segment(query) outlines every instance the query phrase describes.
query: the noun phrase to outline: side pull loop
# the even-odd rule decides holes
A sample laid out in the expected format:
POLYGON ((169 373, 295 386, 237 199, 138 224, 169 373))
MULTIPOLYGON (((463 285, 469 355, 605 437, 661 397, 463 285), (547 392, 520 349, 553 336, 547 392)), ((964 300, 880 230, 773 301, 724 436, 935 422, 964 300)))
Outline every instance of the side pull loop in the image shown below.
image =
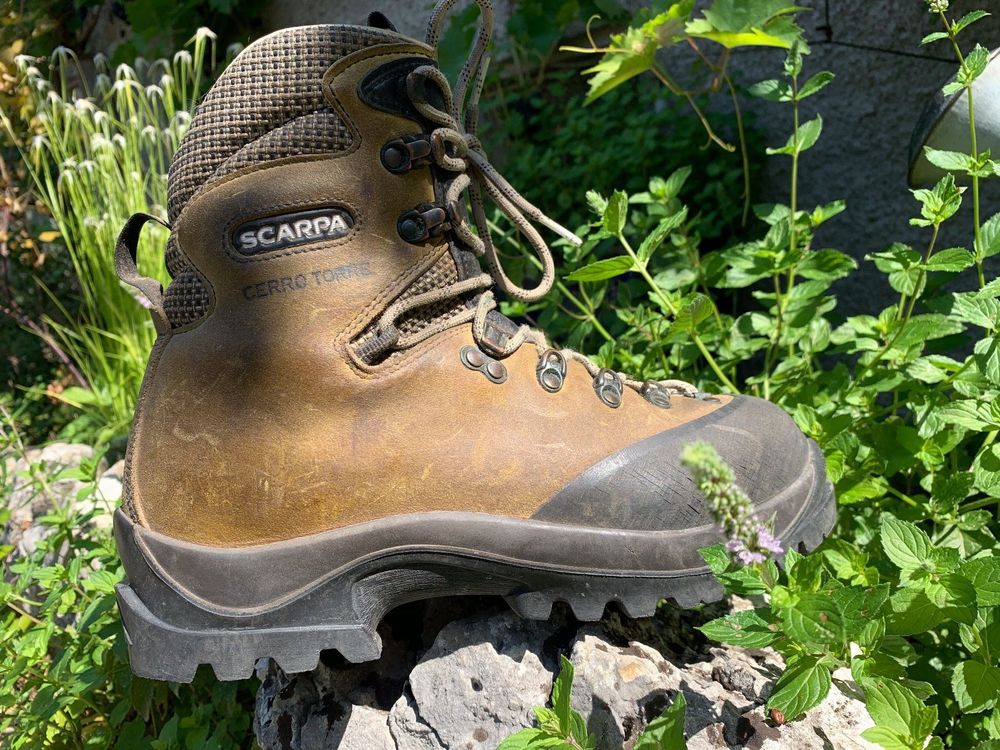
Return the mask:
POLYGON ((169 229, 169 225, 157 217, 143 213, 135 213, 127 220, 118 237, 115 250, 115 270, 120 280, 138 290, 147 301, 156 332, 161 336, 170 330, 170 325, 164 310, 162 285, 155 279, 140 275, 137 265, 137 248, 142 229, 147 222, 154 221, 169 229))

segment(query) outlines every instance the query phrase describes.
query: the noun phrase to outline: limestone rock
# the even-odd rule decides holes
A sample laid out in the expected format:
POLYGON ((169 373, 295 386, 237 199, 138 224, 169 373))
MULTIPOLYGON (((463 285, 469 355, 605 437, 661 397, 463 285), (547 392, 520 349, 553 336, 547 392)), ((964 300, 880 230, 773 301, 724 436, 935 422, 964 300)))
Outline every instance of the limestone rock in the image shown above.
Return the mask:
POLYGON ((532 623, 507 612, 491 617, 460 620, 444 627, 431 648, 410 674, 408 695, 401 696, 390 714, 390 725, 399 748, 461 748, 468 750, 494 748, 506 737, 534 723, 531 708, 545 703, 551 690, 554 668, 554 655, 545 655, 545 643, 555 629, 547 623, 532 623))
POLYGON ((796 723, 778 726, 767 717, 763 706, 784 664, 775 652, 711 646, 693 629, 699 619, 714 616, 719 612, 686 613, 667 609, 646 620, 632 620, 610 610, 599 624, 581 625, 557 610, 550 622, 523 621, 489 598, 459 598, 409 605, 390 614, 380 629, 385 646, 381 660, 365 665, 350 665, 330 656, 315 672, 289 678, 271 666, 262 671, 263 683, 258 696, 255 727, 262 750, 493 750, 507 736, 533 723, 532 706, 546 705, 560 654, 568 655, 576 668, 572 704, 583 715, 601 750, 630 750, 644 727, 683 692, 688 706, 685 728, 689 750, 755 750, 814 749, 876 750, 859 736, 872 723, 847 673, 836 675, 830 697, 796 723), (630 637, 636 635, 657 644, 657 648, 630 637))

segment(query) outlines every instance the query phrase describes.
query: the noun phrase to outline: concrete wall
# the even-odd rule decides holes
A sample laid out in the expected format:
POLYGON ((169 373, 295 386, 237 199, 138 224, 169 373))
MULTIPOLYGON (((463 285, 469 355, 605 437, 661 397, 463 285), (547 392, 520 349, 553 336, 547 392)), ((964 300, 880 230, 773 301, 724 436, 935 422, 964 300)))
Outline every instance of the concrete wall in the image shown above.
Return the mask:
MULTIPOLYGON (((838 78, 823 92, 807 101, 806 118, 818 109, 826 122, 821 142, 803 157, 800 199, 803 207, 845 197, 849 210, 823 228, 817 246, 838 247, 861 261, 866 254, 901 240, 923 249, 928 234, 907 224, 918 209, 906 186, 909 138, 920 113, 931 96, 954 71, 946 43, 920 48, 918 40, 938 26, 922 0, 828 0, 803 0, 798 4, 815 9, 802 17, 813 51, 806 64, 808 73, 829 68, 838 78)), ((267 18, 272 27, 321 22, 362 23, 370 10, 381 9, 407 34, 422 37, 427 11, 434 3, 402 0, 304 0, 295 3, 275 2, 267 18)), ((872 311, 883 307, 891 292, 876 273, 864 273, 840 287, 841 309, 847 312, 872 311)), ((747 83, 780 75, 783 52, 756 49, 740 51, 734 56, 733 69, 739 79, 747 83)), ((757 101, 750 105, 775 146, 784 144, 792 123, 786 106, 757 101)), ((790 161, 786 158, 771 159, 755 200, 787 200, 790 161)), ((968 199, 958 220, 942 234, 940 248, 971 244, 970 203, 968 199)), ((967 32, 966 46, 975 40, 990 48, 1000 46, 1000 14, 978 23, 967 32)), ((1000 210, 1000 180, 986 185, 983 193, 984 218, 1000 210)), ((958 3, 960 12, 995 4, 989 0, 958 3)), ((495 0, 501 27, 507 14, 508 2, 495 0)))

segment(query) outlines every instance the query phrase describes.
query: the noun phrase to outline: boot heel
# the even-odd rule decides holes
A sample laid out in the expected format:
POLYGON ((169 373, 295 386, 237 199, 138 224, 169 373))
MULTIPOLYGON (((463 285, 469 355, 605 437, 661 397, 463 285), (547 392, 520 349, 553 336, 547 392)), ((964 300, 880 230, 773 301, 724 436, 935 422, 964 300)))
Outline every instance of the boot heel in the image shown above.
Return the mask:
POLYGON ((191 682, 200 664, 210 664, 219 680, 237 680, 251 677, 258 658, 273 658, 286 673, 311 671, 317 667, 321 651, 332 648, 353 663, 377 659, 381 652, 381 640, 373 627, 359 621, 297 627, 255 627, 250 623, 229 622, 228 628, 190 624, 186 627, 169 623, 153 614, 127 582, 117 585, 116 593, 128 646, 131 667, 136 674, 146 678, 176 682, 191 682))

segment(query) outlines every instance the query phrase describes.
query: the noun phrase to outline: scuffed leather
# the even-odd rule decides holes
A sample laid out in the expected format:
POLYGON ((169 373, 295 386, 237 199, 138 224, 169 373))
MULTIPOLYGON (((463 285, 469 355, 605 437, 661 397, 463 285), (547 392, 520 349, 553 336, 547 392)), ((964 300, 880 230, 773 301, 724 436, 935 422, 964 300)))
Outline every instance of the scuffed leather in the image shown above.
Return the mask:
POLYGON ((171 537, 210 545, 237 546, 284 540, 402 513, 465 510, 527 519, 587 467, 633 443, 701 417, 725 404, 675 397, 673 409, 658 409, 628 388, 618 410, 600 403, 584 366, 572 361, 563 390, 550 395, 536 381, 537 350, 527 344, 504 361, 509 377, 501 386, 462 366, 458 351, 473 340, 467 324, 439 334, 381 367, 367 368, 352 360, 347 345, 448 247, 407 245, 396 234, 399 213, 434 197, 430 178, 423 169, 397 176, 382 168, 377 154, 385 141, 414 131, 414 121, 366 106, 357 97, 358 82, 374 68, 391 60, 429 54, 421 44, 372 47, 339 60, 325 77, 327 98, 355 134, 353 151, 332 158, 288 160, 231 176, 192 198, 175 228, 180 249, 210 284, 213 301, 210 314, 194 327, 168 335, 146 378, 130 446, 129 487, 137 519, 148 528, 171 537), (241 222, 291 209, 300 210, 334 204, 348 206, 356 219, 353 231, 344 238, 248 257, 234 251, 230 230, 241 222), (272 292, 271 280, 301 277, 317 282, 272 292))

